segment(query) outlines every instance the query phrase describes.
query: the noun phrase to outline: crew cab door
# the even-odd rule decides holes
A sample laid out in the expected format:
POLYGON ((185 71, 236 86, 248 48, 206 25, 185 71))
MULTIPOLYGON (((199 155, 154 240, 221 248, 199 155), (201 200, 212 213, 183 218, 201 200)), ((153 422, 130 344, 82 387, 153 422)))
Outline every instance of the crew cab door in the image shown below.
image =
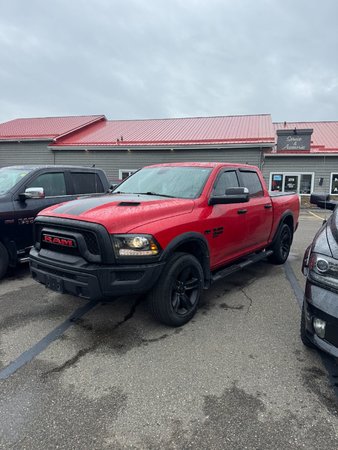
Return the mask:
POLYGON ((256 171, 252 170, 240 169, 239 172, 240 182, 241 186, 248 188, 249 192, 249 202, 244 206, 246 223, 246 246, 249 252, 264 247, 267 243, 271 231, 273 219, 273 212, 272 203, 269 194, 263 187, 260 179, 256 171))
MULTIPOLYGON (((207 227, 204 233, 210 245, 211 265, 213 268, 223 264, 239 256, 245 249, 247 245, 247 228, 246 217, 243 212, 247 207, 247 203, 234 203, 232 204, 217 204, 208 207, 212 209, 206 221, 207 227)), ((225 194, 226 189, 236 187, 240 187, 240 183, 237 169, 224 169, 219 174, 214 184, 211 196, 220 196, 225 194)))
POLYGON ((67 187, 68 183, 64 171, 55 170, 42 173, 40 172, 20 188, 20 192, 17 192, 14 198, 15 220, 17 235, 15 240, 16 246, 18 250, 23 250, 33 244, 33 222, 35 217, 41 210, 53 205, 76 198, 73 196, 69 196, 67 187), (31 187, 44 188, 44 198, 28 198, 24 200, 20 199, 19 194, 24 193, 26 188, 33 188, 31 187))

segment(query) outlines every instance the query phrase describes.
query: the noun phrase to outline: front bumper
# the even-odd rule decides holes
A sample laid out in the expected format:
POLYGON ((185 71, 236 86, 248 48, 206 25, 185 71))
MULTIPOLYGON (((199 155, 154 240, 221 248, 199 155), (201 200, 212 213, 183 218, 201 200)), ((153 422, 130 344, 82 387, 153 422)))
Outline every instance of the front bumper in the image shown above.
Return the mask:
POLYGON ((37 250, 33 248, 30 253, 30 268, 33 279, 43 284, 48 288, 61 293, 66 293, 92 300, 147 292, 153 287, 160 275, 164 266, 164 262, 151 263, 147 264, 119 265, 109 265, 89 264, 82 258, 69 255, 62 255, 62 261, 55 258, 45 258, 40 256, 37 250))
POLYGON ((338 358, 338 294, 313 284, 307 279, 304 300, 305 325, 307 338, 315 345, 322 350, 338 358), (313 327, 313 319, 316 317, 323 320, 326 322, 325 335, 324 339, 322 339, 317 336, 313 327))

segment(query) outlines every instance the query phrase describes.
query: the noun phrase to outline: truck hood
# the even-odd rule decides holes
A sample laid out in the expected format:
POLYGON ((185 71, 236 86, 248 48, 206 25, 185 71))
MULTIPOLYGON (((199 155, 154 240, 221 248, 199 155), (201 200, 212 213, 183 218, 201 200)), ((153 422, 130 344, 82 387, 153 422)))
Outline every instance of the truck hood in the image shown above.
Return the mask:
POLYGON ((110 233, 127 233, 138 227, 155 221, 172 218, 172 217, 191 212, 194 206, 194 200, 186 199, 169 198, 158 196, 135 194, 115 194, 105 196, 81 199, 59 204, 45 209, 38 214, 40 216, 57 217, 85 221, 103 225, 110 233))

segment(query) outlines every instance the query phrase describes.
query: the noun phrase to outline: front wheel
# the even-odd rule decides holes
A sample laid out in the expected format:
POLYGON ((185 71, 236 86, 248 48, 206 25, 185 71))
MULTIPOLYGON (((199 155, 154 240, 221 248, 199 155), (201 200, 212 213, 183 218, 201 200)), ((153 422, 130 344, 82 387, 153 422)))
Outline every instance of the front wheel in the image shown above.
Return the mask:
POLYGON ((288 224, 283 224, 279 231, 275 242, 271 247, 273 254, 267 259, 274 264, 280 265, 285 263, 289 255, 290 250, 292 241, 292 232, 288 224))
POLYGON ((0 242, 0 278, 1 280, 6 273, 8 268, 9 258, 7 250, 5 246, 0 242))
POLYGON ((200 263, 193 255, 185 253, 176 253, 170 257, 160 277, 155 286, 149 294, 148 301, 150 309, 155 318, 166 325, 177 327, 185 324, 193 317, 197 309, 203 285, 203 271, 200 263))

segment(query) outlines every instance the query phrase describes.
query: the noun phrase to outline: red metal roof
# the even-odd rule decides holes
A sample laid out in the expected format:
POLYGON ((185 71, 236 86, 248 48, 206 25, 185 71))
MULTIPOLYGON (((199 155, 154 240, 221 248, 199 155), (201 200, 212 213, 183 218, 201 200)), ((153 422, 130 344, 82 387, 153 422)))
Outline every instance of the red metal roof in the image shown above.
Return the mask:
POLYGON ((106 118, 104 115, 92 115, 90 116, 79 116, 57 117, 35 118, 23 118, 14 120, 0 124, 0 140, 40 140, 44 139, 48 140, 52 140, 82 128, 88 125, 106 118))
POLYGON ((207 117, 163 119, 131 120, 120 120, 102 121, 76 133, 58 140, 53 146, 67 147, 78 146, 112 146, 116 147, 151 146, 187 145, 202 144, 236 144, 273 143, 275 138, 275 132, 272 124, 271 115, 265 115, 207 117))
MULTIPOLYGON (((338 152, 338 121, 328 121, 326 122, 290 122, 274 123, 273 125, 276 131, 278 130, 291 129, 313 129, 313 133, 311 137, 311 144, 310 153, 338 152)), ((288 151, 288 153, 298 153, 295 151, 288 151)), ((304 153, 304 151, 299 151, 299 153, 304 153)), ((284 150, 283 153, 287 153, 284 150)))

